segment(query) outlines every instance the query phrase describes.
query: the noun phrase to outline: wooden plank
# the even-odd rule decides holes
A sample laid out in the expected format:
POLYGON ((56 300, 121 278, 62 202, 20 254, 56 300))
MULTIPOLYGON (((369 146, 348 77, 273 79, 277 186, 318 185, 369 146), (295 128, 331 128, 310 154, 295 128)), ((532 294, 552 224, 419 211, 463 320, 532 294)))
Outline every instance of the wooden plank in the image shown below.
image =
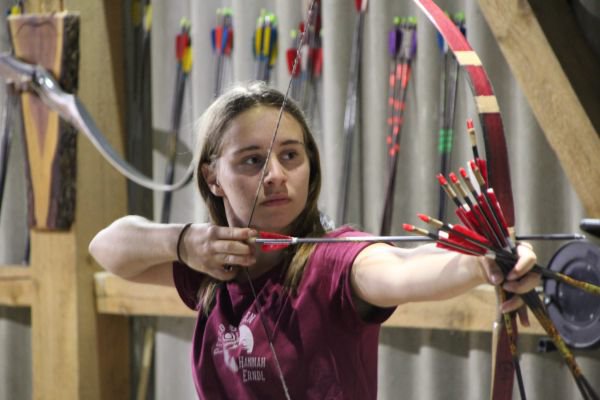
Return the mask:
MULTIPOLYGON (((68 229, 74 218, 76 155, 76 130, 61 120, 57 112, 49 110, 38 96, 30 92, 25 92, 20 95, 22 107, 25 149, 27 185, 28 192, 29 226, 45 229, 68 229)), ((64 91, 71 92, 76 89, 79 48, 79 16, 74 14, 61 12, 53 14, 37 14, 13 15, 8 18, 13 48, 17 57, 27 62, 41 65, 54 75, 64 91)))
POLYGON ((600 152, 600 138, 544 34, 528 2, 517 0, 496 1, 492 0, 479 0, 480 7, 510 67, 525 95, 537 120, 556 154, 568 178, 578 195, 589 217, 600 218, 600 170, 597 166, 600 152))
MULTIPOLYGON (((77 345, 80 368, 87 368, 88 362, 92 365, 98 387, 88 386, 85 381, 85 371, 80 371, 82 378, 79 399, 131 399, 131 377, 130 322, 127 317, 96 313, 93 274, 100 270, 87 251, 90 240, 101 229, 126 212, 126 180, 104 160, 87 139, 78 142, 77 165, 77 207, 73 229, 77 239, 77 259, 80 293, 81 324, 80 339, 77 345)), ((69 8, 79 11, 81 18, 81 48, 79 97, 95 120, 98 127, 115 149, 122 153, 122 140, 124 129, 125 97, 124 72, 123 25, 122 4, 121 0, 73 0, 68 3, 69 8)))
POLYGON ((49 13, 57 11, 64 11, 64 0, 24 0, 24 9, 29 13, 49 13))
POLYGON ((600 131, 600 75, 600 59, 584 35, 583 30, 573 10, 578 2, 537 0, 528 0, 530 5, 545 36, 571 85, 597 132, 600 131))
POLYGON ((14 307, 26 307, 31 306, 33 294, 33 284, 31 278, 31 271, 28 267, 18 266, 2 266, 0 269, 0 305, 14 307))
POLYGON ((163 286, 143 284, 127 281, 107 272, 100 272, 95 274, 96 303, 98 311, 102 313, 126 315, 150 315, 165 316, 188 317, 195 317, 197 314, 185 306, 174 288, 163 286))
MULTIPOLYGON (((79 325, 80 321, 77 300, 79 295, 78 274, 76 270, 76 249, 74 237, 70 232, 41 232, 33 230, 31 234, 32 257, 31 265, 35 290, 31 313, 32 317, 33 399, 54 398, 74 399, 78 397, 81 374, 79 367, 79 356, 77 352, 77 345, 80 340, 79 325)), ((84 376, 89 379, 88 384, 97 390, 99 381, 92 376, 84 376)), ((89 363, 86 367, 93 371, 95 363, 89 363)))
MULTIPOLYGON (((463 295, 443 301, 412 303, 399 306, 394 314, 384 325, 390 327, 399 327, 431 329, 490 332, 496 315, 496 295, 492 287, 482 287, 474 289, 463 295)), ((544 334, 543 330, 530 312, 531 327, 523 327, 519 325, 519 332, 529 334, 544 334)))
MULTIPOLYGON (((496 305, 495 293, 491 287, 479 287, 463 295, 449 300, 434 302, 411 303, 400 306, 384 326, 414 328, 489 332, 496 312, 496 305)), ((95 273, 95 285, 98 311, 102 313, 130 315, 154 315, 180 317, 195 317, 196 313, 184 306, 175 289, 167 287, 129 282, 107 272, 95 273)), ((536 321, 532 321, 532 326, 528 328, 521 328, 521 333, 538 334, 543 334, 542 328, 536 321)))

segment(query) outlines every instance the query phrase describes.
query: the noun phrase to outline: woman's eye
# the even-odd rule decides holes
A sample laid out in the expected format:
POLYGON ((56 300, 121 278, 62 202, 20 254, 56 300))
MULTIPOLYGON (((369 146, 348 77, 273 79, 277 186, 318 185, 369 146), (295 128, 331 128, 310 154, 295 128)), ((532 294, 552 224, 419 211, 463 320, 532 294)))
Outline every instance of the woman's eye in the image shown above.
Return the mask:
POLYGON ((299 154, 295 151, 288 151, 283 154, 283 159, 287 160, 291 160, 297 157, 298 155, 299 154))
POLYGON ((248 165, 254 166, 258 165, 262 165, 263 161, 263 158, 259 156, 251 156, 244 158, 242 161, 243 164, 248 165))

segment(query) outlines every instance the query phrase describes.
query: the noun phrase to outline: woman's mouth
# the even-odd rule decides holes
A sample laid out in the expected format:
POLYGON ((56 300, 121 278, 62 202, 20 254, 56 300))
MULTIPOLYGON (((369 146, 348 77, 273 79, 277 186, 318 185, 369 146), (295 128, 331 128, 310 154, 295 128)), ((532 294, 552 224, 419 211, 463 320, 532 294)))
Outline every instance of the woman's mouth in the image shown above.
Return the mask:
POLYGON ((273 196, 265 199, 261 204, 263 206, 270 207, 274 207, 283 205, 287 204, 292 200, 288 197, 286 196, 273 196))

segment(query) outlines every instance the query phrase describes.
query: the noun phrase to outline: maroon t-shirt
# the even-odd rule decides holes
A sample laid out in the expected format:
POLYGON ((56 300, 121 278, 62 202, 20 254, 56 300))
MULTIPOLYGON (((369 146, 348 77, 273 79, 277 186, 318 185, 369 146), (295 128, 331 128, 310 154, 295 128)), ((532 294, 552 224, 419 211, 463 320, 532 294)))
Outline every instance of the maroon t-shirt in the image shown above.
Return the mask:
MULTIPOLYGON (((284 268, 276 267, 253 281, 260 305, 262 317, 258 312, 248 283, 227 282, 221 285, 216 294, 215 306, 208 317, 203 314, 197 301, 198 288, 203 275, 179 263, 174 263, 174 281, 183 300, 191 308, 199 311, 193 342, 192 358, 195 384, 200 399, 285 399, 284 390, 261 318, 263 318, 272 341, 291 399, 376 399, 377 385, 377 350, 380 325, 395 309, 375 309, 366 322, 358 315, 352 296, 350 273, 354 259, 368 243, 318 244, 308 261, 296 295, 291 295, 283 288, 284 268)), ((327 235, 334 236, 366 235, 345 226, 327 235)))

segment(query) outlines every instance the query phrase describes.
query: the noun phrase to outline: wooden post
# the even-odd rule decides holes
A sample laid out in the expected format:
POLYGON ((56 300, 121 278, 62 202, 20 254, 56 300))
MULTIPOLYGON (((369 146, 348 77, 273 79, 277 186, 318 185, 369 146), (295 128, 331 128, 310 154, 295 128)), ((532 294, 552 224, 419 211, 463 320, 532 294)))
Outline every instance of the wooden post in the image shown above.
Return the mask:
MULTIPOLYGON (((32 313, 33 399, 130 399, 129 325, 126 317, 99 314, 96 310, 93 274, 99 270, 86 249, 93 234, 126 211, 125 180, 105 162, 87 140, 79 134, 76 155, 76 183, 75 216, 73 225, 61 231, 34 228, 31 234, 31 258, 30 275, 32 291, 30 298, 32 313)), ((121 5, 118 1, 84 0, 77 3, 81 22, 81 56, 79 79, 79 95, 103 132, 117 149, 122 149, 123 116, 122 43, 121 5)), ((61 2, 46 1, 26 2, 26 11, 60 12, 61 2)), ((65 14, 53 13, 36 17, 55 22, 65 14)), ((25 119, 39 117, 39 111, 34 108, 26 111, 25 119)), ((57 127, 49 128, 38 122, 38 132, 46 132, 57 127)), ((40 43, 31 30, 29 40, 33 43, 40 43)), ((68 68, 76 67, 67 63, 68 68)))
MULTIPOLYGON (((549 43, 528 1, 510 0, 505 1, 479 0, 480 7, 516 79, 528 100, 530 106, 551 147, 555 152, 570 182, 577 193, 589 217, 600 217, 600 169, 597 164, 600 151, 600 138, 557 57, 549 43)), ((567 7, 561 2, 543 2, 543 8, 567 7)), ((597 69, 588 76, 597 81, 597 69)), ((582 67, 576 70, 581 73, 582 67)))

